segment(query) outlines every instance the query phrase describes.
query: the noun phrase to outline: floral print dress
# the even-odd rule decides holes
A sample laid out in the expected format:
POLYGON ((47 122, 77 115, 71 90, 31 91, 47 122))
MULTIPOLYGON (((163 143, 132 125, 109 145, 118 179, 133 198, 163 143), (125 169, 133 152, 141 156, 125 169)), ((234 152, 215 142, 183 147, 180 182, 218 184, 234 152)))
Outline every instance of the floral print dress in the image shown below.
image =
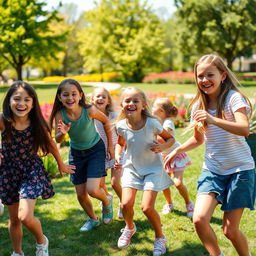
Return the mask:
POLYGON ((37 199, 40 195, 44 199, 48 199, 54 195, 53 188, 42 161, 38 155, 34 153, 32 149, 33 142, 32 129, 34 129, 30 126, 23 130, 17 130, 12 126, 12 137, 10 142, 8 142, 5 132, 2 133, 2 150, 3 158, 1 159, 0 172, 0 197, 2 200, 3 204, 10 205, 16 203, 21 199, 37 199))

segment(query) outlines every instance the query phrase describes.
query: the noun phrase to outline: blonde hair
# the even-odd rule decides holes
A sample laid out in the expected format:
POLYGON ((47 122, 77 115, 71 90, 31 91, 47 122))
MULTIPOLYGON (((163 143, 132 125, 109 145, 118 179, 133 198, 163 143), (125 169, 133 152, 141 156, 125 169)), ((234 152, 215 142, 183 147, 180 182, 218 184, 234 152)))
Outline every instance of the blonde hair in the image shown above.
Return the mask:
POLYGON ((178 113, 178 109, 177 107, 173 105, 172 101, 167 98, 159 98, 155 100, 156 105, 157 104, 164 110, 167 117, 177 117, 178 113))
POLYGON ((93 99, 95 95, 95 91, 98 89, 102 89, 104 93, 105 92, 107 94, 108 102, 109 102, 106 106, 106 111, 107 115, 111 114, 109 113, 114 111, 114 106, 112 98, 109 91, 103 87, 96 87, 92 92, 91 96, 91 100, 94 105, 95 105, 94 102, 94 100, 93 99))
MULTIPOLYGON (((225 118, 224 111, 224 107, 226 98, 230 90, 233 90, 238 92, 243 96, 250 107, 251 107, 251 103, 247 97, 239 91, 238 86, 240 86, 239 82, 231 70, 227 66, 221 57, 213 54, 208 54, 201 57, 195 64, 194 69, 194 73, 195 79, 197 86, 197 90, 196 95, 189 105, 190 109, 195 103, 198 104, 198 109, 207 111, 208 107, 208 95, 201 90, 198 84, 197 79, 197 68, 201 63, 208 64, 214 66, 218 69, 221 74, 226 73, 226 78, 222 82, 220 93, 218 96, 216 116, 223 119, 225 118)), ((201 124, 195 123, 188 127, 192 128, 196 127, 203 132, 205 132, 206 123, 201 124)))
MULTIPOLYGON (((131 87, 133 86, 129 87, 123 88, 120 99, 121 99, 121 105, 124 98, 128 92, 129 91, 134 90, 137 95, 138 93, 140 97, 142 101, 142 102, 145 106, 146 107, 142 110, 141 115, 146 118, 147 117, 155 118, 151 113, 149 107, 148 100, 144 92, 138 88, 136 87, 131 87)), ((119 121, 126 118, 126 116, 123 110, 124 109, 122 109, 119 114, 117 118, 117 121, 119 121)))

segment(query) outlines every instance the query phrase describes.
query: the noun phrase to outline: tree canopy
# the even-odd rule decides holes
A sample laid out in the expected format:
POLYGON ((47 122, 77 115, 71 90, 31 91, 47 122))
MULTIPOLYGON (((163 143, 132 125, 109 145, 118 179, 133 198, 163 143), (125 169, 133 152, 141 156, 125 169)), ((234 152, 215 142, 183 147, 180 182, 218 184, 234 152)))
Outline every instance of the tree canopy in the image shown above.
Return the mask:
POLYGON ((162 65, 164 56, 168 51, 164 44, 164 31, 157 16, 153 12, 150 7, 147 7, 147 2, 142 2, 139 0, 102 0, 100 4, 94 9, 86 13, 86 19, 88 23, 86 27, 82 32, 78 33, 78 39, 80 43, 80 54, 84 57, 85 67, 88 71, 102 71, 102 67, 106 71, 118 71, 122 73, 126 80, 139 81, 143 78, 145 72, 150 68, 162 65))
POLYGON ((174 0, 177 7, 176 18, 177 16, 177 24, 179 24, 178 35, 180 48, 185 55, 196 55, 211 52, 216 52, 227 60, 227 64, 231 69, 233 61, 238 57, 250 55, 256 44, 256 0, 214 0, 210 1, 206 0, 174 0))
POLYGON ((54 56, 55 53, 61 49, 59 45, 65 38, 65 33, 57 34, 50 29, 50 24, 57 23, 61 20, 56 10, 51 12, 44 10, 45 2, 36 0, 0 0, 0 53, 15 69, 17 73, 18 79, 22 80, 22 66, 28 62, 32 57, 38 59, 43 56, 54 56))

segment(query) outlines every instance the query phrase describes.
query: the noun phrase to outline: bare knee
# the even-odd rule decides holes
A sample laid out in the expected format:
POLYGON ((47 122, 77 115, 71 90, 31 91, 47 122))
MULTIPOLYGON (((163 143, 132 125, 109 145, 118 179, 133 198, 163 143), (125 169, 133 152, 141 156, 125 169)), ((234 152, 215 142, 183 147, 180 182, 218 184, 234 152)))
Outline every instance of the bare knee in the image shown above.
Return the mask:
POLYGON ((203 227, 209 224, 209 222, 208 218, 205 217, 207 216, 198 215, 194 215, 193 218, 193 223, 197 229, 198 226, 198 228, 203 227))
POLYGON ((176 188, 179 189, 182 187, 183 187, 183 185, 182 180, 178 179, 174 179, 174 183, 176 188))
POLYGON ((10 226, 12 227, 16 227, 21 225, 21 222, 19 218, 17 217, 15 218, 10 218, 9 223, 10 226))
POLYGON ((225 227, 224 225, 223 230, 223 232, 226 237, 230 240, 232 241, 233 240, 237 237, 237 232, 238 230, 234 228, 229 226, 230 227, 225 227))
POLYGON ((91 197, 96 198, 99 193, 99 188, 89 188, 88 187, 87 192, 91 197))
POLYGON ((88 198, 87 193, 83 192, 84 193, 77 193, 77 198, 79 202, 86 201, 87 201, 88 198))
POLYGON ((131 202, 124 202, 126 203, 122 203, 121 208, 125 211, 130 211, 128 210, 133 209, 133 203, 131 202))
POLYGON ((18 218, 21 223, 26 226, 30 224, 33 220, 34 216, 32 214, 28 214, 21 212, 18 214, 18 218))
POLYGON ((142 210, 145 215, 147 215, 151 213, 151 212, 155 210, 153 206, 149 205, 142 205, 142 210))

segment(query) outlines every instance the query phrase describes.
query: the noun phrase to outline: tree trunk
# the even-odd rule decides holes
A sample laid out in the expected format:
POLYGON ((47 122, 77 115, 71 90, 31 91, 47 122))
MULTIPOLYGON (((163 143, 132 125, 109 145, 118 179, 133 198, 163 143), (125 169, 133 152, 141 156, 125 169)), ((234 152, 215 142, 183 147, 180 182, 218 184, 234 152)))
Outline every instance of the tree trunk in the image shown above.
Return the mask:
POLYGON ((227 64, 228 67, 231 71, 232 69, 232 65, 234 58, 233 60, 233 56, 229 55, 226 56, 227 64))
POLYGON ((22 64, 18 63, 15 68, 17 75, 17 79, 21 81, 22 81, 22 64))

